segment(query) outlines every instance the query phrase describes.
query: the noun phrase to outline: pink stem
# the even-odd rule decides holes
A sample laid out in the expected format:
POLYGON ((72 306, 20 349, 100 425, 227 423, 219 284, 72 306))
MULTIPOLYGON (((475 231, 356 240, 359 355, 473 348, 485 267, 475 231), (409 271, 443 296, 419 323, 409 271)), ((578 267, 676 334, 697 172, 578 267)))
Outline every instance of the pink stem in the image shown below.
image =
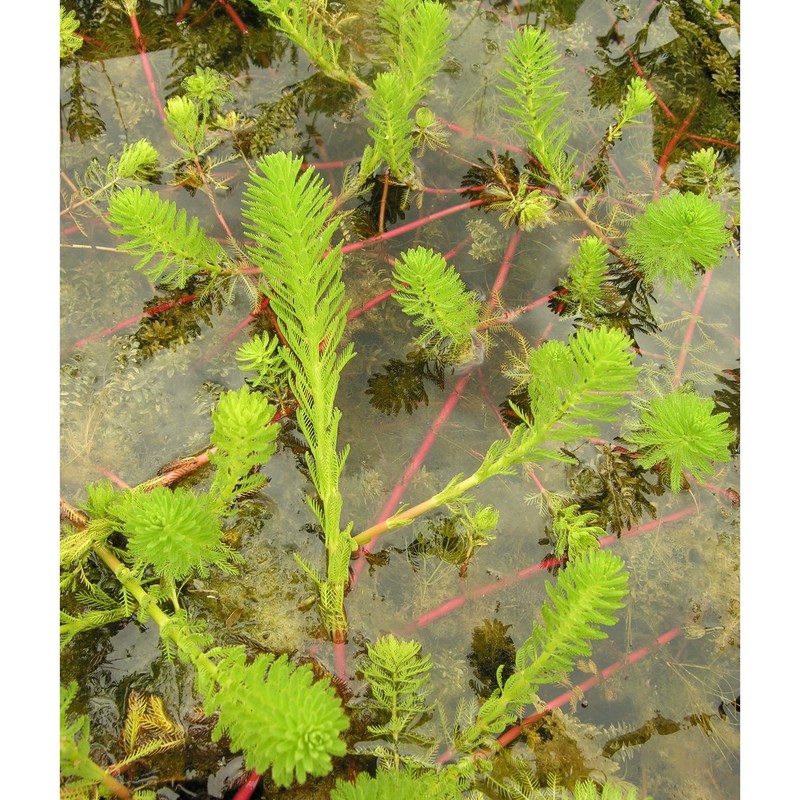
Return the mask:
POLYGON ((179 298, 176 300, 167 302, 124 320, 112 327, 91 335, 74 343, 72 348, 77 348, 82 347, 94 340, 105 337, 134 324, 147 316, 152 316, 173 307, 176 304, 182 304, 193 301, 198 296, 194 294, 179 298))
POLYGON ((222 5, 228 15, 243 35, 249 35, 249 30, 234 8, 225 0, 216 0, 221 5, 222 5))
MULTIPOLYGON (((578 688, 583 692, 587 691, 597 685, 601 679, 607 679, 628 665, 640 660, 661 646, 676 638, 681 632, 681 628, 673 628, 657 637, 653 645, 646 647, 642 647, 628 654, 622 659, 607 667, 601 671, 600 676, 595 675, 578 684, 578 688)), ((543 711, 532 714, 527 717, 518 725, 514 726, 497 738, 501 746, 506 746, 522 733, 526 725, 529 726, 551 711, 570 702, 574 695, 573 691, 567 691, 548 703, 543 711)))
POLYGON ((250 774, 247 780, 238 790, 234 796, 233 800, 249 800, 261 780, 261 775, 254 769, 250 774))
MULTIPOLYGON (((399 637, 407 636, 419 629, 428 625, 460 607, 470 600, 484 598, 491 594, 509 587, 562 562, 558 559, 550 558, 536 563, 525 568, 500 581, 495 581, 475 588, 454 597, 401 628, 394 631, 395 635, 399 637)), ((630 538, 654 529, 664 524, 680 520, 698 512, 699 508, 694 504, 684 509, 661 518, 635 527, 624 533, 618 538, 630 538)), ((601 538, 600 546, 605 547, 617 541, 618 537, 614 534, 601 538)))
POLYGON ((712 278, 712 270, 708 270, 705 274, 702 285, 695 302, 690 321, 685 334, 676 366, 675 374, 673 380, 673 388, 677 388, 680 382, 682 373, 684 369, 694 331, 698 320, 700 316, 700 312, 712 278))
MULTIPOLYGON (((605 680, 619 671, 626 666, 640 660, 657 648, 671 641, 681 633, 681 628, 673 628, 657 637, 653 645, 641 648, 630 653, 620 660, 601 671, 600 676, 595 675, 580 683, 577 688, 585 692, 597 685, 601 678, 605 680)), ((534 713, 523 719, 521 723, 510 728, 496 739, 501 747, 507 746, 530 726, 555 709, 568 703, 574 698, 574 691, 570 690, 549 701, 543 710, 534 713)), ((448 763, 454 755, 454 751, 450 749, 438 758, 437 763, 442 764, 448 763)), ((485 751, 478 751, 474 757, 485 757, 490 754, 485 751)))
POLYGON ((374 297, 362 306, 348 313, 348 322, 356 318, 367 311, 383 302, 386 299, 396 292, 396 289, 392 288, 374 297))
POLYGON ((520 230, 516 230, 510 240, 493 284, 488 304, 489 308, 493 308, 497 303, 497 295, 501 290, 507 278, 513 257, 519 242, 522 234, 520 230))
POLYGON ((428 223, 455 213, 484 204, 486 199, 475 199, 434 213, 414 221, 398 227, 392 230, 365 240, 346 245, 341 248, 341 253, 351 252, 381 241, 393 238, 416 229, 428 223))
POLYGON ((669 158, 685 134, 701 104, 701 100, 699 97, 685 118, 676 129, 670 140, 665 147, 658 164, 656 182, 657 187, 667 169, 669 158))
POLYGON ((531 157, 530 153, 523 149, 513 145, 508 144, 494 138, 475 133, 464 128, 449 122, 439 117, 440 122, 450 129, 467 137, 474 138, 502 148, 512 152, 516 152, 523 155, 527 158, 531 157))
MULTIPOLYGON (((375 523, 383 522, 393 513, 411 481, 423 463, 434 443, 441 428, 457 405, 471 375, 471 370, 460 376, 448 398, 443 405, 420 446, 409 463, 400 480, 395 486, 375 523)), ((353 577, 351 583, 351 591, 364 567, 364 559, 360 558, 353 567, 353 577)), ((373 548, 378 536, 363 547, 365 551, 370 552, 373 548)))
POLYGON ((131 13, 129 16, 133 31, 138 52, 139 52, 143 68, 151 94, 155 102, 157 110, 164 124, 166 125, 166 117, 163 108, 163 104, 158 92, 144 45, 137 17, 135 13, 131 13))

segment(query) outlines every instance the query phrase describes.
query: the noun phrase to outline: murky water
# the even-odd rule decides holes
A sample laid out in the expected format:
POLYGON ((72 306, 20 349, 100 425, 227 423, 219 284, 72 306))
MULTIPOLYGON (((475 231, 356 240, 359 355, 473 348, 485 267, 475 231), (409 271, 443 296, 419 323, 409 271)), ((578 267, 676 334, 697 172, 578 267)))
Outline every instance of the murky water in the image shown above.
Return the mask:
MULTIPOLYGON (((432 217, 466 203, 459 191, 470 168, 507 153, 522 168, 521 142, 497 85, 505 46, 521 23, 546 27, 558 48, 577 164, 604 181, 596 213, 622 232, 631 217, 676 177, 682 162, 700 147, 715 145, 736 180, 738 113, 737 84, 720 52, 710 80, 697 39, 699 4, 623 4, 589 0, 577 3, 449 2, 452 42, 427 103, 449 127, 447 149, 416 158, 425 191, 412 192, 388 230, 418 219, 420 226, 345 255, 344 278, 353 310, 390 289, 391 260, 418 243, 447 254, 468 288, 489 299, 500 272, 505 275, 495 307, 515 314, 511 326, 495 329, 468 369, 422 372, 410 357, 415 331, 391 297, 353 318, 345 335, 358 354, 345 370, 337 401, 343 413, 339 441, 352 447, 342 485, 345 520, 361 531, 401 502, 412 505, 437 492, 457 473, 471 474, 492 441, 505 436, 501 411, 514 386, 504 373, 525 345, 569 337, 574 320, 554 313, 547 299, 564 278, 585 224, 562 208, 546 227, 520 234, 478 208, 432 217), (661 104, 601 159, 598 146, 616 111, 607 96, 633 76, 632 64, 649 76, 661 104), (395 363, 415 389, 412 403, 401 384, 381 382, 395 363)), ((147 136, 167 160, 175 158, 152 91, 164 102, 197 65, 213 67, 228 77, 233 98, 223 109, 254 117, 270 103, 273 116, 263 152, 290 149, 319 168, 335 195, 368 140, 362 105, 351 90, 315 78, 305 56, 268 29, 251 7, 236 8, 249 31, 245 37, 222 5, 196 3, 187 20, 176 26, 177 6, 139 4, 152 89, 125 15, 80 16, 97 45, 85 44, 79 63, 62 66, 62 187, 68 212, 62 215, 62 496, 80 504, 86 483, 107 479, 131 487, 155 475, 163 464, 208 447, 210 414, 220 390, 239 388, 245 379, 232 356, 254 326, 246 324, 251 305, 241 291, 228 305, 200 303, 153 287, 121 251, 101 215, 72 195, 93 159, 105 164, 127 144, 147 136)), ((630 662, 574 696, 552 724, 550 750, 532 734, 527 743, 541 769, 560 770, 567 780, 590 775, 621 778, 656 798, 730 799, 738 796, 739 623, 737 457, 706 484, 693 483, 679 494, 644 492, 641 512, 621 538, 607 544, 626 561, 632 591, 621 621, 569 679, 572 687, 629 658, 630 662)), ((500 510, 495 541, 478 549, 467 570, 429 554, 446 514, 434 513, 377 541, 380 563, 357 567, 348 605, 347 679, 357 691, 356 664, 365 643, 386 632, 415 637, 433 660, 432 695, 448 712, 481 681, 481 644, 488 630, 502 629, 517 646, 528 637, 553 575, 538 565, 549 553, 549 518, 537 510, 538 485, 522 474, 492 479, 476 489, 473 497, 500 510)), ((185 600, 224 642, 246 637, 278 652, 312 653, 333 670, 333 647, 314 636, 318 623, 314 609, 298 610, 311 592, 291 556, 295 550, 322 569, 324 552, 304 498, 307 488, 288 421, 279 451, 265 469, 270 485, 241 508, 237 544, 247 563, 241 576, 192 582, 185 600)), ((721 265, 690 289, 659 287, 651 301, 653 327, 634 331, 648 382, 666 391, 678 377, 738 415, 738 260, 732 246, 721 265)), ((191 680, 160 658, 155 631, 132 624, 92 635, 64 652, 63 680, 85 675, 82 695, 100 749, 113 757, 127 693, 134 688, 164 696, 171 714, 191 727, 191 680)), ((188 191, 165 172, 155 189, 197 218, 211 235, 226 240, 220 217, 242 242, 241 199, 249 168, 224 131, 214 158, 233 158, 214 173, 229 188, 215 192, 218 217, 203 190, 188 191)), ((550 492, 569 493, 611 461, 603 441, 571 445, 579 464, 536 466, 535 479, 550 492)), ((202 795, 220 784, 216 749, 196 744, 172 762, 170 798, 185 785, 202 795)), ((344 2, 361 60, 375 42, 374 3, 344 2)), ((722 195, 732 215, 736 192, 722 195)), ((545 703, 565 690, 549 686, 545 703)))

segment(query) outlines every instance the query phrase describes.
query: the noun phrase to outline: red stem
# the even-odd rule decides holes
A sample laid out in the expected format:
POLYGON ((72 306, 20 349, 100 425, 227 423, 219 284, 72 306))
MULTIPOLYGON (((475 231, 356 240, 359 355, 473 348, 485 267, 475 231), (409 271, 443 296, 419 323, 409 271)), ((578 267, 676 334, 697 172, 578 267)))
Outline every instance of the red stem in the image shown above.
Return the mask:
POLYGON ((217 0, 218 3, 223 6, 223 7, 237 27, 243 35, 249 35, 249 30, 234 8, 225 0, 217 0))
MULTIPOLYGON (((561 563, 559 559, 551 558, 540 561, 521 570, 502 580, 489 583, 472 589, 454 597, 420 616, 403 627, 394 631, 395 636, 405 637, 428 625, 474 599, 480 599, 498 591, 505 589, 521 581, 561 563)), ((661 518, 635 527, 623 533, 619 538, 630 538, 657 528, 664 524, 680 520, 699 512, 699 507, 693 504, 683 509, 661 518)), ((605 547, 617 541, 618 537, 613 534, 602 538, 599 542, 601 547, 605 547)))
POLYGON ((94 340, 105 337, 134 324, 147 316, 152 316, 161 312, 169 309, 178 304, 184 304, 193 301, 198 295, 192 294, 159 305, 120 322, 114 326, 91 335, 74 343, 71 347, 76 348, 82 347, 94 340))
POLYGON ((674 120, 675 116, 660 97, 651 83, 645 76, 644 72, 633 54, 626 48, 625 52, 631 62, 633 68, 637 75, 645 80, 647 88, 655 95, 657 103, 667 117, 674 120))
POLYGON ((82 33, 78 32, 76 33, 87 43, 104 50, 107 50, 107 45, 92 38, 82 33))
POLYGON ((367 311, 383 302, 386 299, 396 292, 396 289, 392 288, 374 297, 362 306, 361 307, 350 312, 347 317, 348 322, 356 318, 367 311))
POLYGON ((441 123, 450 129, 465 136, 483 141, 510 151, 519 153, 523 155, 527 158, 531 158, 531 154, 525 149, 512 145, 506 143, 491 137, 476 133, 449 122, 439 117, 441 123))
POLYGON ((666 169, 668 160, 678 143, 683 138, 701 103, 701 99, 697 98, 693 107, 679 126, 666 146, 659 161, 658 166, 656 185, 660 182, 666 169))
POLYGON ((486 199, 479 198, 434 213, 405 224, 385 233, 360 241, 341 247, 341 253, 351 252, 381 241, 393 238, 416 229, 432 221, 484 204, 486 199))
MULTIPOLYGON (((411 481, 423 463, 434 443, 441 428, 455 408, 462 394, 471 375, 470 370, 459 377, 450 395, 443 405, 420 446, 408 464, 400 480, 395 486, 390 496, 374 524, 385 521, 391 515, 402 498, 411 481)), ((353 575, 350 586, 351 591, 364 567, 364 559, 360 558, 353 566, 353 575)), ((371 551, 379 537, 376 537, 362 548, 367 552, 371 551)))
POLYGON ((497 295, 500 293, 508 275, 513 257, 522 234, 518 228, 511 237, 491 290, 491 295, 488 302, 488 306, 491 310, 497 303, 497 295))
POLYGON ((695 302, 690 321, 683 339, 679 356, 677 361, 675 373, 673 380, 673 388, 677 388, 680 382, 681 377, 687 359, 692 338, 697 322, 700 317, 700 312, 712 278, 712 270, 708 270, 705 274, 702 285, 695 302))
MULTIPOLYGON (((472 371, 470 370, 459 377, 453 390, 434 421, 431 428, 407 467, 400 481, 394 488, 375 524, 382 522, 390 516, 399 502, 413 477, 420 467, 434 443, 439 430, 452 412, 465 388, 472 371)), ((512 236, 492 287, 492 296, 489 301, 490 308, 496 303, 496 295, 502 288, 507 277, 513 256, 521 236, 521 232, 517 231, 512 236)), ((363 567, 364 559, 359 559, 354 566, 352 579, 350 587, 351 591, 363 567)), ((369 542, 363 549, 367 552, 371 551, 378 537, 369 542)), ((458 247, 463 246, 467 240, 463 240, 458 247)))
MULTIPOLYGON (((653 652, 656 648, 668 643, 681 633, 681 628, 673 628, 657 637, 653 645, 646 647, 642 647, 630 653, 620 660, 602 670, 599 676, 595 675, 578 684, 577 688, 585 692, 597 685, 601 679, 606 680, 626 666, 640 660, 647 655, 653 652)), ((507 746, 523 732, 526 726, 531 725, 556 708, 565 705, 573 699, 574 691, 570 690, 560 695, 546 704, 544 709, 528 716, 521 723, 510 728, 501 735, 497 740, 501 747, 507 746)), ((490 753, 480 752, 479 757, 485 757, 490 753)))
POLYGON ((163 104, 158 92, 146 52, 137 17, 135 13, 131 13, 129 17, 133 31, 136 44, 142 62, 142 66, 146 77, 151 94, 156 104, 157 110, 164 124, 166 125, 166 116, 163 108, 163 104))
POLYGON ((187 15, 194 1, 195 0, 185 0, 178 14, 174 20, 176 24, 180 23, 187 15))
POLYGON ((247 780, 238 790, 234 796, 233 800, 250 800, 251 796, 261 780, 260 774, 254 769, 250 774, 247 780))

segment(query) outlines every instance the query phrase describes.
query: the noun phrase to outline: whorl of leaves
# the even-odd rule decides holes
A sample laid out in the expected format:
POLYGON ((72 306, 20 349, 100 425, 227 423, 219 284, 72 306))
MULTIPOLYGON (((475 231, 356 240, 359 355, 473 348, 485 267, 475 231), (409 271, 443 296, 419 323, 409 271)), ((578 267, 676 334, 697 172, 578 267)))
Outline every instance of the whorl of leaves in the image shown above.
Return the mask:
POLYGON ((479 302, 475 293, 467 290, 455 269, 439 254, 422 246, 404 252, 396 262, 392 282, 396 290, 394 297, 400 304, 406 314, 413 318, 415 324, 424 330, 418 341, 423 347, 445 343, 456 356, 470 341, 470 334, 479 325, 479 302))
POLYGON ((565 303, 569 314, 591 320, 604 311, 603 302, 604 298, 603 285, 609 253, 608 246, 596 236, 587 236, 581 240, 564 284, 567 293, 565 303))
POLYGON ((424 800, 460 800, 464 794, 458 787, 457 782, 442 772, 429 771, 416 773, 405 771, 379 769, 374 777, 365 772, 360 773, 354 783, 339 778, 330 795, 331 800, 397 800, 401 798, 424 798, 424 800))
POLYGON ((272 655, 260 654, 248 665, 244 649, 227 650, 218 664, 214 685, 206 695, 205 708, 209 716, 219 710, 219 717, 212 738, 219 740, 223 734, 229 737, 233 750, 243 750, 247 768, 261 773, 271 768, 273 783, 286 788, 296 781, 304 784, 309 777, 327 775, 332 769, 332 756, 343 756, 346 752, 346 745, 340 734, 348 728, 348 721, 341 703, 330 684, 324 681, 314 681, 314 674, 310 665, 297 666, 290 663, 285 655, 275 660, 272 655))
POLYGON ((623 249, 623 254, 639 263, 647 281, 652 282, 663 277, 668 290, 677 279, 690 289, 696 282, 695 266, 705 270, 713 268, 719 264, 723 250, 730 240, 730 234, 726 227, 726 216, 719 204, 703 194, 686 193, 669 195, 649 204, 644 213, 633 221, 627 235, 627 243, 623 249))
POLYGON ((237 561, 237 554, 224 543, 218 519, 212 510, 207 495, 195 495, 182 487, 173 491, 159 485, 149 493, 133 492, 126 495, 117 508, 117 513, 123 522, 123 530, 128 540, 128 550, 140 568, 152 566, 158 576, 168 580, 181 581, 195 574, 201 577, 208 577, 210 565, 214 565, 229 573, 235 572, 232 562, 237 561))
POLYGON ((475 723, 465 734, 463 744, 477 746, 484 742, 487 734, 499 734, 512 722, 519 707, 529 703, 542 684, 559 682, 565 673, 570 673, 577 658, 591 656, 591 641, 607 638, 607 633, 598 626, 612 626, 618 621, 615 612, 623 606, 628 589, 628 575, 620 558, 607 550, 593 549, 570 562, 559 574, 556 583, 545 585, 552 604, 545 602, 541 610, 543 625, 534 625, 532 634, 517 650, 515 670, 480 708, 475 723))
POLYGON ((265 478, 257 472, 258 468, 267 462, 275 452, 275 442, 280 426, 271 422, 276 410, 261 394, 249 391, 247 387, 243 387, 237 392, 230 391, 221 395, 218 405, 212 414, 214 429, 210 440, 217 450, 209 456, 216 469, 210 491, 214 508, 219 513, 224 513, 237 496, 260 488, 265 482, 265 478))
POLYGON ((557 188, 564 194, 569 194, 572 181, 574 155, 568 157, 564 149, 570 134, 570 121, 563 115, 562 106, 566 93, 560 90, 560 84, 553 79, 563 70, 555 66, 558 60, 555 45, 546 31, 532 26, 520 28, 509 44, 504 59, 510 68, 499 73, 511 86, 500 86, 501 91, 512 100, 513 104, 502 108, 520 121, 514 128, 523 138, 530 151, 546 171, 557 188))
POLYGON ((695 478, 704 479, 713 475, 716 463, 728 462, 731 457, 729 447, 736 437, 736 433, 728 427, 728 413, 715 413, 714 399, 691 392, 678 391, 660 398, 654 398, 642 412, 640 425, 625 438, 638 448, 641 466, 648 468, 663 462, 668 470, 671 489, 676 493, 681 489, 683 470, 690 472, 695 478))

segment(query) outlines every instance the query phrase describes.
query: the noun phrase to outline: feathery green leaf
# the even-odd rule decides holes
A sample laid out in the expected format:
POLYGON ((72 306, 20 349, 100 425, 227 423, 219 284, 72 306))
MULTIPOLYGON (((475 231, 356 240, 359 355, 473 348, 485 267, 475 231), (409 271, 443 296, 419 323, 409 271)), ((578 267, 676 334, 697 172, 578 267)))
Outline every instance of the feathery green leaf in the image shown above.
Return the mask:
POLYGON ((154 283, 160 282, 171 288, 183 288, 191 276, 203 270, 218 276, 227 257, 219 244, 208 237, 195 218, 188 220, 185 209, 178 210, 175 204, 161 199, 156 193, 137 187, 127 187, 112 195, 109 204, 109 218, 116 227, 111 229, 112 233, 132 239, 120 245, 120 249, 142 257, 133 268, 143 271, 154 283), (158 262, 148 267, 151 261, 157 258, 158 262))
POLYGON ((64 59, 74 55, 83 43, 83 39, 75 33, 80 24, 73 10, 65 10, 64 5, 59 5, 60 51, 60 58, 64 59))
POLYGON ((208 715, 219 710, 219 720, 212 736, 216 741, 224 734, 229 735, 233 749, 244 751, 247 768, 263 772, 271 768, 273 781, 280 787, 289 787, 294 780, 304 784, 309 777, 327 775, 332 769, 331 757, 345 755, 346 745, 339 735, 348 728, 348 721, 331 685, 324 681, 315 681, 310 665, 294 666, 284 655, 275 660, 272 655, 260 654, 248 665, 244 649, 226 652, 218 663, 214 688, 206 695, 205 706, 208 715))
POLYGON ((233 564, 241 558, 223 542, 219 521, 211 509, 207 495, 198 496, 181 487, 173 491, 159 485, 149 493, 131 492, 125 495, 117 510, 123 522, 122 528, 128 540, 128 549, 140 568, 152 566, 158 576, 169 581, 181 581, 194 574, 207 578, 211 564, 231 573, 234 569, 233 564))
POLYGON ((534 625, 532 634, 516 652, 516 669, 480 708, 475 723, 464 733, 464 742, 475 747, 485 741, 486 734, 499 734, 514 718, 514 710, 528 703, 542 684, 556 682, 572 670, 575 658, 591 656, 590 641, 606 638, 607 634, 600 629, 600 625, 612 626, 618 621, 614 613, 623 606, 627 591, 628 573, 623 571, 623 561, 609 551, 594 549, 571 561, 559 573, 556 583, 545 585, 552 605, 545 602, 541 610, 543 625, 534 625))
POLYGON ((726 227, 726 216, 719 204, 703 194, 671 194, 649 204, 642 215, 634 220, 628 232, 623 254, 639 263, 647 281, 652 282, 663 277, 669 290, 676 279, 689 288, 693 287, 696 281, 695 265, 705 270, 714 268, 721 261, 723 248, 730 242, 730 234, 726 227))
POLYGON ((348 577, 348 562, 352 548, 348 527, 342 532, 340 525, 342 500, 338 483, 349 449, 337 450, 338 428, 341 413, 334 403, 341 372, 354 353, 351 344, 337 352, 344 331, 347 309, 341 272, 341 244, 330 245, 339 220, 332 217, 333 207, 330 192, 314 169, 302 170, 302 160, 285 153, 275 153, 262 158, 257 165, 260 174, 253 174, 244 194, 244 221, 255 243, 247 248, 252 261, 260 267, 267 282, 265 291, 288 344, 280 353, 291 371, 290 385, 298 405, 295 418, 308 443, 307 466, 319 498, 309 498, 309 504, 322 525, 328 556, 328 585, 320 584, 321 598, 336 605, 319 604, 330 630, 345 626, 341 604, 348 577))
POLYGON ((209 492, 213 510, 223 515, 238 495, 256 490, 265 483, 265 478, 255 471, 271 458, 276 448, 275 442, 280 425, 271 422, 276 410, 263 395, 249 391, 247 387, 243 387, 237 392, 230 391, 222 394, 212 417, 214 429, 210 440, 217 450, 209 456, 216 469, 209 492))
POLYGON ((393 176, 400 181, 410 179, 414 169, 410 154, 414 144, 411 137, 414 127, 414 121, 409 115, 415 101, 406 97, 404 79, 393 71, 382 73, 376 77, 373 90, 368 100, 365 116, 372 125, 368 132, 374 143, 373 148, 363 160, 362 172, 372 172, 380 162, 385 162, 393 176))
POLYGON ((456 360, 461 352, 471 344, 471 334, 478 327, 480 306, 476 293, 467 291, 459 275, 440 254, 422 246, 404 252, 395 263, 392 284, 396 290, 394 297, 407 315, 415 319, 413 323, 425 331, 417 340, 423 347, 440 346, 456 360))
POLYGON ((606 271, 606 264, 609 254, 608 246, 596 236, 587 236, 581 240, 564 284, 567 294, 565 300, 567 312, 572 315, 579 315, 586 319, 592 319, 602 312, 603 290, 602 285, 606 271))
POLYGON ((620 138, 624 128, 631 124, 635 124, 639 122, 635 117, 652 107, 656 98, 655 94, 648 88, 645 80, 638 76, 631 79, 621 106, 618 110, 614 124, 610 126, 606 136, 606 141, 610 143, 620 138))
POLYGON ((203 118, 207 119, 214 112, 218 111, 224 103, 233 99, 233 95, 227 88, 229 80, 214 69, 208 67, 202 68, 197 66, 194 74, 186 77, 181 84, 190 100, 195 101, 203 118))
POLYGON ((565 195, 571 192, 574 156, 567 156, 564 149, 570 134, 569 120, 562 114, 562 105, 567 93, 559 91, 560 85, 552 80, 563 70, 555 67, 558 57, 553 43, 546 31, 529 25, 518 30, 508 45, 504 59, 511 68, 498 73, 512 85, 499 88, 514 104, 502 108, 520 121, 515 127, 536 159, 548 173, 555 186, 565 195))
POLYGON ((642 412, 640 426, 625 437, 639 449, 641 465, 647 469, 663 461, 668 469, 672 491, 678 492, 681 487, 683 470, 687 471, 697 478, 703 479, 713 475, 715 462, 724 463, 731 459, 729 447, 737 435, 727 425, 728 413, 714 413, 715 406, 712 398, 700 396, 693 392, 677 391, 660 398, 654 398, 642 412))

